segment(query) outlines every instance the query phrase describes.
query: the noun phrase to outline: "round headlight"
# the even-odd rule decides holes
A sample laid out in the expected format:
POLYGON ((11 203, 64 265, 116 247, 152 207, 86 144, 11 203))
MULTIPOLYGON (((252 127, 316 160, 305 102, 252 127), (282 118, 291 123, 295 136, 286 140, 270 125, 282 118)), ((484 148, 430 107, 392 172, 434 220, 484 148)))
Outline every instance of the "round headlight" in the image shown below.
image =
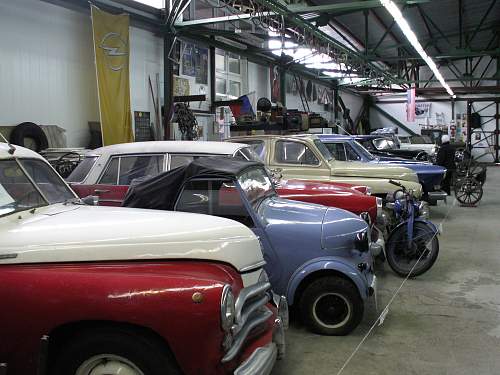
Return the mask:
POLYGON ((224 331, 229 331, 234 323, 235 319, 235 298, 229 285, 225 285, 222 292, 221 301, 221 326, 224 331))

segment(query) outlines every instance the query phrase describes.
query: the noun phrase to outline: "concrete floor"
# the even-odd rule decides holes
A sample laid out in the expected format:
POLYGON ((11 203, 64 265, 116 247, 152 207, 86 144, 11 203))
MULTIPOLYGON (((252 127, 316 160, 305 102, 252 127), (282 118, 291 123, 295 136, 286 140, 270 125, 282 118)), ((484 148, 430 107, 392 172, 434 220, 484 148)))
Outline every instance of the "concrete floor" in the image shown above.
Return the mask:
MULTIPOLYGON (((484 197, 477 208, 453 206, 452 200, 431 209, 431 220, 436 224, 443 222, 444 233, 440 236, 440 253, 437 261, 431 270, 417 279, 408 281, 394 301, 383 325, 375 328, 355 356, 342 373, 346 375, 391 374, 426 374, 439 375, 500 374, 500 168, 490 167, 484 190, 484 197)), ((297 323, 292 323, 287 336, 288 345, 286 358, 278 363, 273 374, 278 375, 310 374, 315 375, 336 375, 378 316, 372 303, 366 307, 364 322, 348 337, 324 337, 310 333, 297 323)), ((385 263, 377 271, 379 279, 379 306, 385 306, 402 281, 385 263)))

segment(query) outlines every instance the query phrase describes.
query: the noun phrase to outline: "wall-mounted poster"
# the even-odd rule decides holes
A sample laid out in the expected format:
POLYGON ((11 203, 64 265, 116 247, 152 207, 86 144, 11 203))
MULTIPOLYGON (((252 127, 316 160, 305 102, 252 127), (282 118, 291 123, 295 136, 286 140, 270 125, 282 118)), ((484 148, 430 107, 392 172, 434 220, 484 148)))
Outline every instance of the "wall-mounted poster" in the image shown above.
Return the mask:
POLYGON ((186 96, 190 95, 190 90, 189 79, 176 76, 174 76, 173 87, 173 95, 176 96, 186 96))
POLYGON ((415 105, 415 114, 417 118, 420 118, 429 117, 430 113, 430 109, 431 103, 425 103, 417 102, 415 105))
POLYGON ((280 81, 280 73, 278 67, 279 66, 272 66, 270 69, 270 73, 271 95, 271 102, 277 103, 276 102, 281 102, 280 81))
POLYGON ((194 47, 195 57, 195 67, 196 77, 195 82, 198 84, 208 84, 208 49, 206 48, 194 47))
POLYGON ((183 44, 182 60, 181 64, 182 66, 182 74, 185 75, 195 77, 196 75, 196 53, 194 45, 186 43, 187 44, 183 44))

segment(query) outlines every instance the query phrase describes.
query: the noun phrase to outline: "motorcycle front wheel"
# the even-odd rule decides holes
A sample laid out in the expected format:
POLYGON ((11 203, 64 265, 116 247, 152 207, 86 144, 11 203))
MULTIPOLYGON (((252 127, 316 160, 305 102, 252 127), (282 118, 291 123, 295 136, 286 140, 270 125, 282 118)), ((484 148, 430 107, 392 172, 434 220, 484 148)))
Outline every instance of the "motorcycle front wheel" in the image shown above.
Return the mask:
POLYGON ((411 273, 410 277, 415 277, 421 275, 429 270, 435 262, 438 256, 439 250, 439 241, 432 227, 425 223, 418 221, 414 223, 413 236, 410 246, 408 246, 407 235, 407 226, 405 225, 398 227, 391 233, 386 244, 386 256, 388 263, 395 273, 401 276, 406 277, 411 273))

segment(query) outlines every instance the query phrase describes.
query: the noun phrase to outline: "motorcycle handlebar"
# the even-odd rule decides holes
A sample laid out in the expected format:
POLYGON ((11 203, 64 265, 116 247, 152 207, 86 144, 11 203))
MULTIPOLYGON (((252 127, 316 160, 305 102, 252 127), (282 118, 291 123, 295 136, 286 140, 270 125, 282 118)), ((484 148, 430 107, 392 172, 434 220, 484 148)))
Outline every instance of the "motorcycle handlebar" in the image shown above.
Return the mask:
POLYGON ((394 185, 399 187, 403 187, 403 185, 393 180, 389 180, 389 184, 390 183, 394 185))

